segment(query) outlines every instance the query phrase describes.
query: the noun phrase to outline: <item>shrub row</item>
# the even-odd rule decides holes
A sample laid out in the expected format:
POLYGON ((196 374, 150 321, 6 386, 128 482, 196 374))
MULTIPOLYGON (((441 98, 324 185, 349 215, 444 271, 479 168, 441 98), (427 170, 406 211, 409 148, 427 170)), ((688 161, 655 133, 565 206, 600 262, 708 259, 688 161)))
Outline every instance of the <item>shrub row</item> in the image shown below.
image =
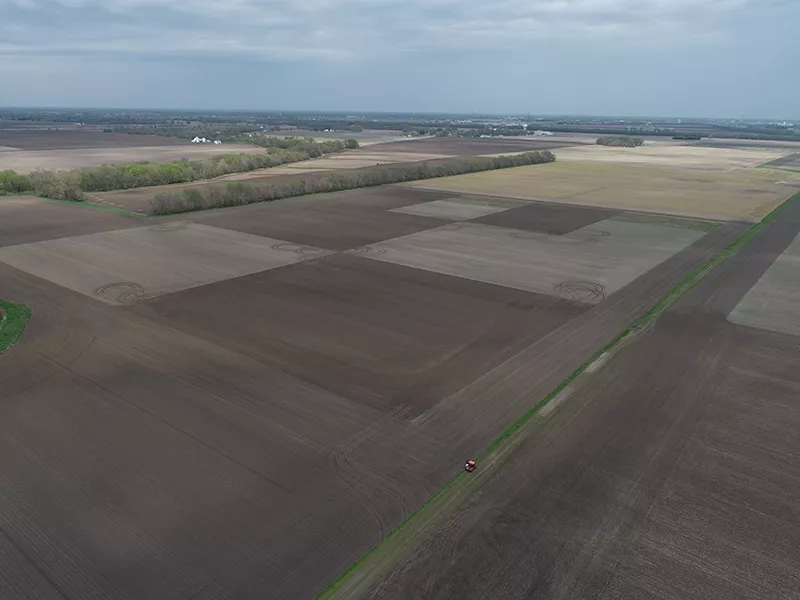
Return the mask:
POLYGON ((354 140, 342 141, 336 140, 317 143, 311 138, 284 138, 264 137, 257 139, 257 144, 267 149, 264 154, 228 154, 215 156, 207 159, 191 161, 186 160, 167 163, 139 163, 123 165, 106 165, 59 172, 39 171, 26 175, 11 171, 0 171, 0 195, 28 193, 32 192, 45 197, 74 201, 85 200, 85 193, 192 182, 215 178, 227 174, 251 171, 306 160, 350 148, 358 148, 358 142, 354 140))
POLYGON ((617 147, 636 147, 644 144, 644 140, 642 138, 627 136, 605 136, 597 139, 596 144, 601 145, 617 147))
POLYGON ((230 182, 225 187, 210 185, 203 189, 193 188, 184 190, 180 193, 159 193, 150 200, 154 214, 161 215, 248 204, 304 195, 338 191, 396 183, 551 162, 555 161, 555 156, 549 151, 523 153, 511 156, 489 157, 469 157, 442 162, 432 161, 408 164, 386 165, 330 174, 320 178, 300 177, 290 182, 278 183, 250 184, 242 182, 230 182))

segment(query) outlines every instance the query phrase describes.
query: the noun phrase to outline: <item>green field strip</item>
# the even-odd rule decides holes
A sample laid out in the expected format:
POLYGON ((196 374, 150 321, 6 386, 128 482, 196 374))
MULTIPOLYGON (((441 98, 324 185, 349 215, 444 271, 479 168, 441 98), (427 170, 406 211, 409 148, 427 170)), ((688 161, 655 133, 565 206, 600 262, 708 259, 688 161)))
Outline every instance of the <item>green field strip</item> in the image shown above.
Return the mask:
POLYGON ((15 343, 23 333, 29 320, 31 313, 31 309, 25 305, 12 303, 4 300, 0 300, 0 356, 15 343))
POLYGON ((533 428, 528 426, 537 424, 534 417, 549 403, 561 393, 601 357, 614 350, 632 333, 651 323, 717 267, 740 250, 792 203, 800 200, 799 193, 794 195, 744 232, 741 236, 689 275, 635 321, 633 325, 623 330, 572 373, 492 442, 477 458, 482 468, 471 474, 462 472, 436 492, 423 504, 377 544, 327 585, 313 600, 356 600, 371 589, 380 577, 386 574, 407 555, 413 547, 447 519, 457 507, 491 475, 519 445, 523 443, 533 428), (368 574, 363 571, 373 564, 376 569, 368 574))

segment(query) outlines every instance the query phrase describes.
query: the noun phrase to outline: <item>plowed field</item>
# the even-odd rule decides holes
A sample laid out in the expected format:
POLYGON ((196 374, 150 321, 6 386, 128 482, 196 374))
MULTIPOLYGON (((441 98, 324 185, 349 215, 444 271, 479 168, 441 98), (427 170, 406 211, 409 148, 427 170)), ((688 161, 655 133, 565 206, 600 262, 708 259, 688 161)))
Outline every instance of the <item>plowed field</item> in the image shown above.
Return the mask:
POLYGON ((0 297, 29 305, 34 312, 25 336, 0 359, 0 595, 11 600, 30 598, 157 600, 308 599, 369 548, 461 469, 463 459, 481 449, 575 368, 687 275, 742 232, 741 223, 659 222, 612 211, 554 210, 543 204, 520 216, 519 228, 480 222, 525 208, 514 202, 389 187, 295 199, 156 221, 30 198, 0 201, 0 297), (450 264, 441 253, 460 228, 497 241, 466 253, 457 238, 450 264), (503 277, 486 278, 487 263, 503 277))
POLYGON ((784 311, 780 320, 773 315, 790 300, 798 307, 800 284, 786 266, 796 259, 796 241, 800 226, 800 203, 796 202, 754 240, 705 279, 647 331, 634 337, 622 350, 567 397, 506 466, 402 564, 373 590, 370 598, 483 599, 510 600, 596 598, 708 599, 795 598, 800 587, 800 506, 796 500, 800 490, 795 467, 800 449, 800 373, 800 343, 795 316, 784 311))

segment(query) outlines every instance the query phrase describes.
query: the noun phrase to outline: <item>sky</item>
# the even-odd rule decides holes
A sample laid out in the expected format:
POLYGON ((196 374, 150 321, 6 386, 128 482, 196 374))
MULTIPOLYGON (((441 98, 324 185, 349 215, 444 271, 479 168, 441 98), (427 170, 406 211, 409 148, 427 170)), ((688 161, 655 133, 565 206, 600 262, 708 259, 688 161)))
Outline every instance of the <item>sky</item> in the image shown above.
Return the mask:
POLYGON ((431 112, 659 116, 800 119, 800 0, 34 0, 0 0, 0 106, 55 106, 135 108, 431 112))

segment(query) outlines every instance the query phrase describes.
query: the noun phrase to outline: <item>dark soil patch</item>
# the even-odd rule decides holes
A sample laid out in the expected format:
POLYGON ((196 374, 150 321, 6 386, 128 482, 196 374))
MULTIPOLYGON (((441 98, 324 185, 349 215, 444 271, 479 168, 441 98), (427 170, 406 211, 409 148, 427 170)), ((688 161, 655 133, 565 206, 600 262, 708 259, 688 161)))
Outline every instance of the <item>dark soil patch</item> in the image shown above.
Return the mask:
POLYGON ((559 235, 568 233, 594 223, 614 216, 618 211, 588 208, 573 207, 560 205, 532 204, 489 215, 474 220, 474 222, 535 232, 541 232, 559 235))
POLYGON ((94 148, 111 148, 145 146, 166 146, 187 145, 187 140, 159 136, 110 133, 94 130, 10 130, 0 129, 0 146, 5 146, 23 150, 48 150, 94 148))
POLYGON ((573 143, 560 141, 549 141, 545 139, 477 138, 424 138, 424 139, 395 142, 385 146, 376 146, 376 148, 385 148, 390 151, 441 154, 459 156, 467 156, 487 154, 508 153, 553 149, 577 145, 573 143))
POLYGON ((439 219, 389 212, 390 209, 434 200, 451 195, 441 192, 427 193, 408 188, 385 186, 379 188, 372 188, 256 204, 232 210, 227 209, 206 214, 191 214, 192 220, 205 224, 331 250, 347 250, 441 226, 439 219))
POLYGON ((584 312, 586 308, 550 297, 346 255, 338 255, 145 301, 142 310, 155 312, 171 325, 265 362, 329 390, 380 408, 403 404, 422 410, 468 383, 476 372, 483 372, 560 325, 584 312))
POLYGON ((64 204, 30 196, 0 197, 0 247, 28 243, 143 225, 148 224, 141 219, 136 218, 77 204, 64 204))

